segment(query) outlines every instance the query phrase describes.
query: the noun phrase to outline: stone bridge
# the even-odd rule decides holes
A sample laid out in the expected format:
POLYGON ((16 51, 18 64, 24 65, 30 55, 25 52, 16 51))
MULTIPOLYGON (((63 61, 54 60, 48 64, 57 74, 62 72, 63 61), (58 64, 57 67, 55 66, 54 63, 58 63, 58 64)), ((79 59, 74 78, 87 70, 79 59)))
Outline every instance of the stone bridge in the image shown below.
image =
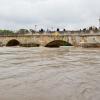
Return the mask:
POLYGON ((97 34, 66 34, 60 35, 62 34, 58 35, 49 35, 51 34, 47 35, 49 34, 42 35, 44 34, 40 35, 39 34, 37 35, 24 35, 8 36, 0 36, 0 45, 3 46, 16 46, 31 47, 39 47, 37 46, 52 47, 67 46, 87 46, 85 47, 89 46, 92 47, 90 46, 95 46, 99 47, 100 45, 100 35, 99 33, 97 34))

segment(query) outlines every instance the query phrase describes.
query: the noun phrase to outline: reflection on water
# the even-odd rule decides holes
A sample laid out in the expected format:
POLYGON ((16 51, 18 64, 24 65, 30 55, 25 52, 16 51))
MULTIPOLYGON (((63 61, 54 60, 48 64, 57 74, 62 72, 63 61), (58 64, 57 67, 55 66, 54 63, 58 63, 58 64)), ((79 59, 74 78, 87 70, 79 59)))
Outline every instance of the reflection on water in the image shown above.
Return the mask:
POLYGON ((70 47, 52 48, 46 48, 42 47, 36 48, 27 48, 15 47, 11 48, 5 47, 4 48, 0 48, 0 100, 100 100, 100 53, 100 49, 86 49, 70 47))

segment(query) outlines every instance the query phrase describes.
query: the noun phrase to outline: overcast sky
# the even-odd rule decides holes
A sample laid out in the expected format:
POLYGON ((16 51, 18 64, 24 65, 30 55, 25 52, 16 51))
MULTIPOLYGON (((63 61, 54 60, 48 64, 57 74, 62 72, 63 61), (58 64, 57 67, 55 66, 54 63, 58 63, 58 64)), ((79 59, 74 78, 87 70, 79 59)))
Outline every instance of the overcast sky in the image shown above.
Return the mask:
POLYGON ((93 25, 98 26, 98 21, 100 14, 100 0, 0 0, 0 28, 7 29, 16 29, 14 30, 21 28, 34 28, 35 25, 37 25, 37 28, 43 27, 44 28, 48 28, 55 27, 64 28, 62 27, 69 29, 77 29, 90 26, 93 25))

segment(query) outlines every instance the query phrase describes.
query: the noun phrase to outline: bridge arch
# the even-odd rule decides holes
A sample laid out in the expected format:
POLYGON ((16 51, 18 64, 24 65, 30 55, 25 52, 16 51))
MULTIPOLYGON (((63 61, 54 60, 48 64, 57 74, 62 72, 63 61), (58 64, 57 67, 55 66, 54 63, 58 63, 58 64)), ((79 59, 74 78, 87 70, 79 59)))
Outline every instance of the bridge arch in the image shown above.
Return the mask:
POLYGON ((9 40, 6 45, 7 46, 19 46, 20 44, 20 42, 18 40, 14 39, 10 40, 9 40))
POLYGON ((44 47, 54 47, 67 46, 74 46, 70 43, 62 40, 56 40, 52 41, 45 45, 47 46, 44 47))

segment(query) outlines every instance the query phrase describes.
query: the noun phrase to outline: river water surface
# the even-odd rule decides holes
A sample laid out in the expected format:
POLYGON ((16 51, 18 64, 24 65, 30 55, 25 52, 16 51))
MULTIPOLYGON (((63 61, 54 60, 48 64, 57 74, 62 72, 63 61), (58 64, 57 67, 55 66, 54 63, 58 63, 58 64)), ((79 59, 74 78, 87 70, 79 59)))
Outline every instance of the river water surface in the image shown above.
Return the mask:
POLYGON ((36 48, 27 48, 15 47, 9 48, 11 47, 2 47, 4 48, 0 48, 0 100, 100 100, 100 49, 86 49, 70 47, 52 48, 46 48, 42 47, 36 48))

